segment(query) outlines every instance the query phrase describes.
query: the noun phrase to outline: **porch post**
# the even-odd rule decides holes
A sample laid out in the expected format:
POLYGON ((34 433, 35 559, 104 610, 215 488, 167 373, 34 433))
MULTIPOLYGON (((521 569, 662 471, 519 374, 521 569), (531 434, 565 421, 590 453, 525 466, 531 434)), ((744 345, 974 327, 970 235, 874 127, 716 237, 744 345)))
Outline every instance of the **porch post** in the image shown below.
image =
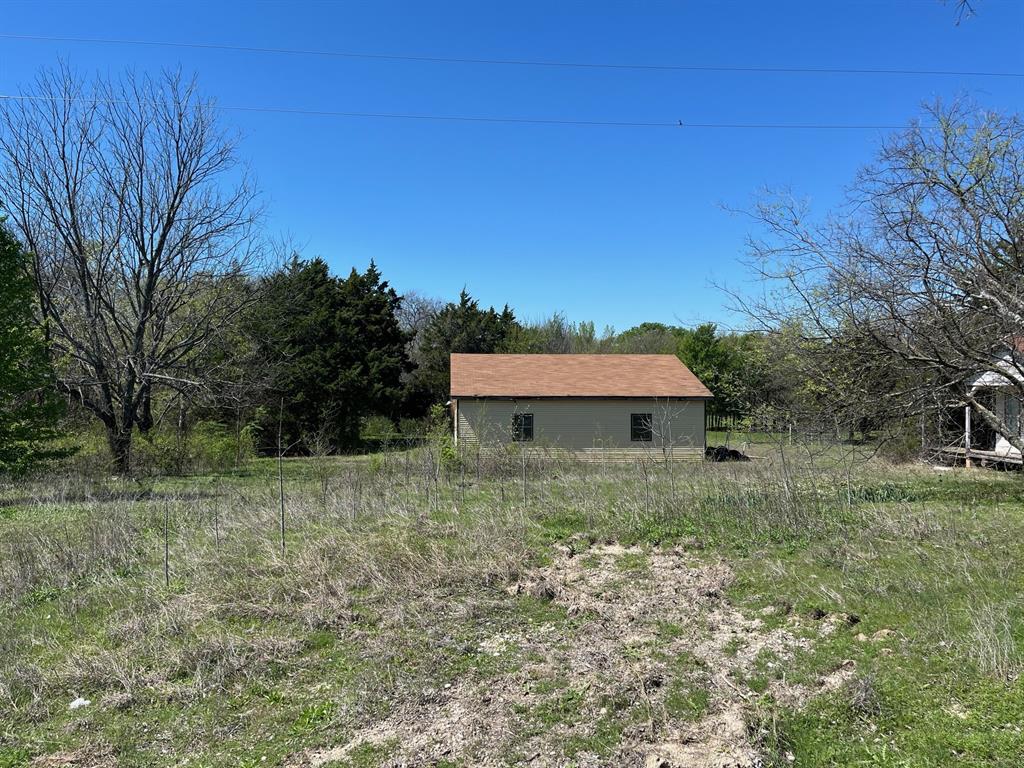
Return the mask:
POLYGON ((451 398, 451 406, 453 421, 453 444, 458 446, 459 442, 459 402, 457 398, 451 398))
POLYGON ((973 466, 971 454, 971 407, 969 404, 965 406, 965 465, 968 469, 973 466))

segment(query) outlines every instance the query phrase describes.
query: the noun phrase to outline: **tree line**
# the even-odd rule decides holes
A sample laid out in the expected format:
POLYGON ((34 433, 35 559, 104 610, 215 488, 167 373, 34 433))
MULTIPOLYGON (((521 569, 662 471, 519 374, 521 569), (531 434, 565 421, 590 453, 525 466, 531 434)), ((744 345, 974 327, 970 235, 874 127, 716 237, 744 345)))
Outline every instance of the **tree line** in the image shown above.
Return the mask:
MULTIPOLYGON (((675 353, 712 391, 711 415, 777 428, 781 422, 850 437, 942 431, 952 409, 970 406, 994 429, 1015 432, 1005 416, 966 384, 1000 347, 1019 355, 1024 291, 1023 141, 1020 118, 980 112, 961 103, 930 108, 932 122, 893 135, 853 186, 848 208, 819 219, 790 196, 767 198, 753 211, 765 236, 751 241, 751 268, 765 281, 757 300, 735 296, 753 331, 724 332, 711 323, 692 328, 648 322, 620 332, 556 315, 524 323, 510 306, 485 307, 465 289, 448 303, 412 292, 399 296, 375 264, 337 276, 319 256, 276 258, 264 235, 260 200, 238 154, 237 137, 220 125, 212 104, 178 73, 87 80, 64 68, 40 75, 30 100, 5 102, 0 113, 0 413, 0 466, 17 470, 52 455, 58 411, 100 425, 115 471, 131 472, 134 446, 169 430, 181 435, 199 422, 223 424, 248 435, 256 449, 314 453, 360 450, 367 432, 421 433, 433 409, 447 400, 450 353, 675 353)), ((1024 363, 1006 387, 1024 397, 1024 363)))
MULTIPOLYGON (((130 471, 132 440, 147 438, 154 430, 186 430, 201 420, 249 428, 260 451, 274 452, 280 443, 292 453, 360 451, 368 425, 378 432, 417 437, 428 431, 431 409, 446 402, 449 394, 449 359, 452 352, 499 353, 611 353, 634 352, 676 354, 719 395, 710 408, 717 414, 740 417, 757 395, 753 371, 761 357, 758 335, 719 332, 712 323, 691 329, 648 322, 619 334, 609 329, 598 335, 592 322, 572 323, 557 313, 540 322, 522 323, 510 307, 484 307, 464 289, 452 303, 396 293, 373 262, 362 272, 354 268, 345 276, 334 275, 324 259, 293 256, 263 275, 229 277, 239 307, 210 340, 178 363, 175 373, 149 382, 144 403, 130 416, 132 429, 96 418, 107 432, 112 460, 121 471, 130 471)), ((2 223, 5 259, 0 267, 12 280, 6 308, 20 313, 14 323, 23 337, 22 347, 10 347, 12 355, 34 363, 6 387, 12 395, 18 390, 23 406, 16 421, 23 426, 21 463, 47 455, 44 447, 52 436, 61 393, 81 368, 48 350, 31 289, 31 258, 2 223)), ((93 413, 82 398, 64 397, 74 410, 93 413)), ((126 397, 123 389, 110 388, 110 399, 126 397)), ((222 290, 211 290, 209 301, 224 295, 222 290)), ((208 300, 199 290, 195 301, 208 300)))

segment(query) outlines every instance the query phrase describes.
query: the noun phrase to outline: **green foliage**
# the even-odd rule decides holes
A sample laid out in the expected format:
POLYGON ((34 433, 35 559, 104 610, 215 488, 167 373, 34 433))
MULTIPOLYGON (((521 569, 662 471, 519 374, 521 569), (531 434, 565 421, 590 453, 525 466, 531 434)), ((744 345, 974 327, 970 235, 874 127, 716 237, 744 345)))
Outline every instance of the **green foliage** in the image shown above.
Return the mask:
POLYGON ((389 418, 382 415, 376 414, 366 417, 363 421, 361 428, 361 433, 363 440, 386 438, 395 434, 396 430, 394 422, 389 418))
POLYGON ((408 336, 400 329, 396 313, 401 300, 372 263, 362 275, 354 269, 346 279, 335 278, 322 258, 304 262, 296 257, 283 269, 266 279, 262 298, 248 319, 251 335, 258 340, 260 358, 270 361, 273 376, 264 398, 261 426, 266 447, 276 443, 279 415, 284 446, 302 444, 314 438, 336 450, 350 450, 359 446, 361 421, 369 414, 380 413, 396 416, 401 392, 401 377, 409 366, 405 348, 408 336))
POLYGON ((28 273, 29 257, 0 220, 0 472, 23 473, 42 461, 59 455, 52 442, 57 436, 55 426, 62 404, 55 394, 53 378, 42 333, 34 321, 32 310, 34 293, 28 273))
POLYGON ((666 695, 665 703, 666 711, 673 717, 685 720, 696 720, 707 711, 710 701, 710 696, 706 682, 689 680, 684 678, 673 681, 666 695))
POLYGON ((236 468, 255 456, 256 450, 256 427, 249 424, 237 433, 221 423, 202 421, 181 433, 172 429, 160 428, 152 430, 135 443, 133 462, 139 471, 171 475, 177 475, 194 472, 222 472, 236 468))
POLYGON ((430 439, 437 448, 439 465, 447 472, 453 472, 461 466, 461 458, 454 441, 452 426, 447 409, 441 405, 433 405, 430 412, 430 439))
POLYGON ((237 446, 238 455, 245 458, 255 456, 260 443, 260 435, 261 429, 258 423, 254 422, 250 422, 243 427, 239 434, 237 446))
POLYGON ((714 398, 708 405, 709 414, 738 418, 748 415, 763 397, 767 382, 765 352, 761 337, 752 333, 720 333, 713 323, 705 323, 693 329, 653 322, 645 322, 610 338, 604 345, 608 352, 649 354, 675 354, 712 391, 714 398))
POLYGON ((756 400, 762 378, 761 347, 758 337, 753 334, 719 334, 715 325, 711 323, 705 323, 692 330, 680 331, 676 354, 714 394, 714 400, 708 405, 709 413, 737 417, 746 415, 756 400))
POLYGON ((500 313, 493 308, 481 309, 478 302, 463 289, 458 303, 448 303, 423 330, 419 351, 418 367, 412 375, 406 393, 406 412, 411 415, 423 414, 433 405, 447 402, 450 386, 450 354, 455 353, 492 353, 508 351, 517 331, 521 328, 507 304, 500 313))
POLYGON ((549 317, 538 322, 514 327, 511 337, 507 343, 507 351, 517 353, 545 353, 549 354, 566 353, 596 353, 602 351, 611 340, 613 333, 610 328, 606 328, 604 334, 598 338, 594 321, 570 322, 561 313, 554 313, 549 317))
POLYGON ((451 472, 456 471, 461 465, 462 460, 454 444, 454 442, 449 435, 439 441, 440 461, 442 466, 446 471, 451 472))
POLYGON ((311 705, 304 709, 294 723, 291 730, 293 734, 299 735, 310 733, 327 724, 336 712, 337 706, 334 702, 326 701, 311 705))
POLYGON ((685 329, 654 322, 644 322, 619 334, 614 339, 615 352, 626 353, 657 354, 673 354, 677 352, 681 336, 685 329))

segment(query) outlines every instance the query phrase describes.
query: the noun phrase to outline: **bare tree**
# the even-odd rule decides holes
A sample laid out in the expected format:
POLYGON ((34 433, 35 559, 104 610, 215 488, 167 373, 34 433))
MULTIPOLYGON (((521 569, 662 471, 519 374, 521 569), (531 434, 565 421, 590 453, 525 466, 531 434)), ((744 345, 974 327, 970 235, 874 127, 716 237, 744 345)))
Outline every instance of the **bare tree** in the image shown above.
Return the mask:
POLYGON ((244 276, 258 253, 254 227, 259 215, 254 190, 236 156, 236 142, 218 126, 213 105, 198 95, 195 83, 171 72, 158 78, 128 74, 117 80, 97 79, 88 83, 65 67, 40 74, 32 91, 5 103, 0 114, 0 201, 17 233, 31 252, 42 323, 62 390, 103 422, 117 471, 129 472, 133 427, 145 431, 154 424, 155 393, 169 389, 185 395, 204 385, 211 372, 196 370, 193 361, 235 317, 252 293, 244 276))
POLYGON ((767 229, 767 238, 751 243, 756 265, 768 282, 762 298, 744 303, 749 314, 771 329, 788 328, 791 336, 798 336, 798 354, 819 392, 823 409, 836 413, 843 402, 864 413, 904 418, 965 404, 1018 449, 1024 449, 1020 433, 984 401, 971 385, 979 374, 994 373, 1010 394, 1024 398, 1024 215, 1024 124, 1019 117, 978 112, 963 103, 927 108, 928 125, 916 125, 884 142, 875 164, 863 170, 851 190, 848 208, 823 222, 810 221, 806 206, 787 196, 777 196, 758 205, 755 216, 767 229))
POLYGON ((321 505, 325 511, 328 507, 328 495, 334 467, 332 459, 336 449, 331 439, 332 433, 330 421, 336 417, 329 409, 322 422, 318 428, 302 438, 310 460, 308 464, 320 488, 321 505))
POLYGON ((955 0, 954 4, 956 11, 956 23, 959 27, 961 23, 974 16, 976 12, 970 0, 955 0))
POLYGON ((415 291, 410 291, 402 295, 398 311, 398 319, 401 327, 408 335, 407 350, 410 358, 418 363, 420 359, 420 347, 422 343, 422 332, 434 319, 444 306, 444 302, 440 299, 425 296, 415 291))

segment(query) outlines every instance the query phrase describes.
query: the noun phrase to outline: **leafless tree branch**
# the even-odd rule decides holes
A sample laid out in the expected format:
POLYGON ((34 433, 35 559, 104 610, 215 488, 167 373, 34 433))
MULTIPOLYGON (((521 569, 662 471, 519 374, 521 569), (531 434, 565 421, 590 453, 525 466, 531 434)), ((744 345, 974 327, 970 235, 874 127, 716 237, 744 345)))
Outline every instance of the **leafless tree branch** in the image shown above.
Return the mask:
POLYGON ((103 422, 118 470, 129 471, 132 430, 151 427, 151 400, 161 387, 183 392, 196 387, 213 372, 194 370, 193 362, 242 309, 249 294, 244 277, 261 252, 256 227, 260 214, 255 188, 238 160, 236 140, 218 127, 212 104, 198 96, 196 84, 172 72, 156 78, 129 73, 117 80, 97 79, 88 83, 66 67, 41 73, 31 92, 34 98, 8 102, 0 113, 0 204, 31 253, 41 316, 62 389, 103 422))

